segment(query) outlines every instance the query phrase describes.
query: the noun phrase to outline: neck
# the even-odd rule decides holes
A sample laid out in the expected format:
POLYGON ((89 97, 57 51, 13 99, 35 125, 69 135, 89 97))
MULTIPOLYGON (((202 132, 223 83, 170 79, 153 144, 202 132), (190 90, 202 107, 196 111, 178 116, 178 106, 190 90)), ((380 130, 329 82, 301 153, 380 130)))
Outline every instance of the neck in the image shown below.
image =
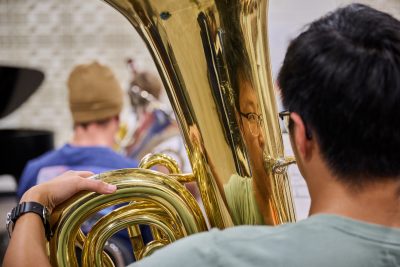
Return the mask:
POLYGON ((325 188, 317 193, 313 192, 311 196, 312 202, 310 210, 310 214, 326 213, 335 214, 366 222, 392 227, 400 228, 400 182, 395 179, 377 183, 371 183, 360 188, 355 189, 344 184, 334 177, 330 177, 331 181, 328 185, 320 188, 325 188))
POLYGON ((350 186, 346 181, 346 177, 341 177, 332 172, 330 167, 322 156, 317 138, 306 138, 306 132, 304 124, 300 116, 296 113, 291 113, 291 119, 293 123, 291 134, 291 138, 299 169, 306 181, 310 193, 311 199, 310 215, 322 213, 334 214, 347 217, 364 222, 400 228, 400 177, 387 177, 383 179, 379 177, 364 178, 359 187, 350 186), (372 181, 378 182, 367 182, 372 181))
POLYGON ((101 146, 108 147, 112 148, 115 144, 113 132, 101 130, 102 129, 97 129, 96 127, 88 126, 87 128, 79 127, 77 127, 74 131, 73 137, 70 143, 75 146, 101 146))

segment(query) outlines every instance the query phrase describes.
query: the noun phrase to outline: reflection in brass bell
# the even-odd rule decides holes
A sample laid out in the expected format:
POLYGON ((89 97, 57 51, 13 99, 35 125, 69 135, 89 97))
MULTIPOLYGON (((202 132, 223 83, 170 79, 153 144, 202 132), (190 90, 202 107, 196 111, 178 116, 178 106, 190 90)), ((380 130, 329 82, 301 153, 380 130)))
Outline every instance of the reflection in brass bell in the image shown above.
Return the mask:
POLYGON ((180 174, 174 163, 163 157, 146 158, 142 166, 150 166, 155 162, 166 164, 171 172, 170 176, 149 170, 124 170, 102 174, 96 177, 118 185, 117 193, 108 199, 92 194, 76 197, 64 205, 54 217, 60 216, 56 225, 57 231, 50 250, 54 262, 66 265, 73 251, 73 241, 65 242, 64 238, 73 238, 77 235, 84 249, 83 259, 88 265, 104 261, 108 263, 106 256, 101 256, 102 243, 111 232, 134 223, 150 223, 155 238, 154 243, 147 246, 137 245, 135 255, 140 258, 169 242, 195 232, 206 230, 205 221, 194 199, 180 182, 196 179, 210 227, 226 228, 238 224, 266 224, 275 225, 296 220, 286 167, 292 160, 284 159, 282 138, 279 125, 270 65, 267 37, 267 0, 196 0, 105 0, 128 19, 142 37, 151 53, 159 71, 180 127, 194 174, 180 174), (106 205, 131 201, 131 208, 122 208, 108 215, 96 229, 96 234, 89 234, 90 240, 77 233, 79 220, 83 220, 85 213, 106 205), (107 222, 114 226, 108 228, 102 227, 107 222), (97 234, 100 242, 94 241, 97 234), (115 218, 126 221, 119 223, 115 218))

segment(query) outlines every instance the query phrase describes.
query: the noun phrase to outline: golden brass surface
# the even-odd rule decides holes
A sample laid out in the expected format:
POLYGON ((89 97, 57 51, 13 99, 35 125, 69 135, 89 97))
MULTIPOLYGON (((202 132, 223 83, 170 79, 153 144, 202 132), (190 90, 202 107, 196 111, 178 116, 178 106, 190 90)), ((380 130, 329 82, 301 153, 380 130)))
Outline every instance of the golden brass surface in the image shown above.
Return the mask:
POLYGON ((266 224, 273 225, 296 221, 290 186, 287 174, 287 166, 293 162, 293 158, 284 158, 283 143, 278 118, 271 72, 267 38, 267 0, 104 0, 126 17, 144 40, 152 55, 161 76, 180 128, 192 167, 193 174, 182 174, 174 160, 162 155, 147 155, 141 162, 141 168, 150 168, 156 165, 163 165, 170 171, 168 175, 144 169, 131 169, 105 173, 94 177, 119 186, 115 194, 103 196, 91 193, 80 194, 61 207, 53 217, 56 222, 54 237, 51 241, 50 252, 54 262, 58 262, 58 266, 78 266, 74 257, 74 244, 77 236, 83 248, 84 266, 99 266, 110 263, 101 252, 107 238, 120 229, 127 227, 138 259, 152 253, 155 249, 184 236, 208 229, 198 205, 182 183, 196 180, 210 227, 224 228, 242 224, 266 224), (91 215, 106 207, 127 202, 131 204, 115 210, 100 220, 86 238, 79 232, 79 225, 91 215), (134 225, 149 224, 155 240, 146 246, 140 242, 140 233, 134 225))
POLYGON ((170 101, 174 109, 184 139, 195 177, 199 186, 203 201, 211 226, 222 228, 232 226, 232 217, 235 224, 258 223, 277 224, 296 220, 286 169, 277 167, 286 161, 283 154, 283 145, 276 108, 274 89, 271 74, 267 38, 267 9, 268 1, 262 0, 157 0, 105 0, 129 20, 144 40, 151 53, 162 78, 170 101), (256 113, 263 120, 258 125, 239 114, 256 113), (245 205, 238 203, 241 199, 257 205, 248 210, 237 210, 245 205), (248 194, 241 190, 239 184, 246 184, 248 194), (256 219, 248 221, 244 215, 250 213, 256 219), (264 153, 268 156, 268 164, 264 163, 264 153), (258 135, 254 135, 255 128, 258 135))
POLYGON ((156 250, 168 244, 165 240, 159 240, 157 241, 151 241, 146 247, 146 249, 143 253, 142 257, 145 257, 150 255, 156 250))
POLYGON ((264 155, 264 165, 266 169, 271 169, 273 173, 278 174, 282 174, 286 172, 288 167, 292 164, 296 164, 296 160, 295 157, 291 156, 279 159, 275 159, 265 154, 264 155))
MULTIPOLYGON (((55 210, 51 218, 57 221, 53 225, 54 235, 50 242, 50 253, 53 266, 78 266, 75 254, 75 243, 80 231, 79 226, 92 215, 105 208, 124 203, 132 203, 115 210, 97 222, 84 240, 82 258, 83 266, 101 266, 103 257, 101 252, 108 237, 119 230, 134 224, 146 224, 158 227, 167 239, 162 239, 162 243, 170 242, 187 235, 207 230, 201 210, 193 197, 182 184, 164 174, 145 169, 125 169, 98 174, 92 179, 101 179, 108 183, 117 185, 117 192, 110 195, 101 195, 94 193, 83 193, 75 196, 62 206, 55 210)), ((137 251, 138 255, 149 252, 149 248, 143 248, 143 252, 137 251)))
POLYGON ((139 164, 139 168, 149 169, 154 166, 158 165, 162 165, 168 169, 170 173, 181 173, 181 171, 179 167, 177 162, 174 159, 167 155, 163 154, 148 154, 141 160, 139 164))
POLYGON ((158 154, 149 154, 144 157, 139 164, 139 168, 149 169, 154 166, 160 165, 166 168, 169 172, 171 178, 173 178, 181 183, 185 183, 194 182, 196 181, 195 176, 191 173, 187 173, 183 174, 179 168, 178 163, 173 159, 169 156, 164 154, 160 154, 156 153, 158 154))

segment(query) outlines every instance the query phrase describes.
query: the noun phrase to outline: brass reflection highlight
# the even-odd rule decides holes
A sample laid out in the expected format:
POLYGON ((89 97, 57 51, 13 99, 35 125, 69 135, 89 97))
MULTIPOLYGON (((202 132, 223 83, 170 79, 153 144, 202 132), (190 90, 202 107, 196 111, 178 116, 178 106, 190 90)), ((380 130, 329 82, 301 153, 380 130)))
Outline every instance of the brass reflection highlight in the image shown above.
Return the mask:
POLYGON ((145 248, 140 242, 134 242, 135 253, 139 258, 166 244, 186 235, 207 229, 198 204, 181 183, 196 180, 210 227, 226 228, 238 224, 267 224, 272 225, 295 221, 295 214, 286 168, 294 159, 284 157, 282 137, 279 125, 271 72, 267 40, 267 0, 104 0, 127 18, 143 39, 153 57, 176 115, 194 174, 181 174, 175 162, 163 156, 148 156, 142 162, 142 167, 148 168, 156 164, 163 164, 172 173, 168 175, 141 169, 124 170, 102 174, 95 177, 118 185, 117 193, 110 196, 100 196, 92 194, 82 194, 71 199, 54 217, 60 216, 56 225, 56 235, 51 242, 50 253, 61 266, 75 266, 73 246, 77 237, 87 255, 96 255, 95 259, 83 258, 87 266, 109 262, 100 252, 107 237, 113 232, 124 227, 128 228, 132 238, 140 236, 133 224, 151 224, 155 241, 145 248), (116 210, 102 220, 86 238, 79 231, 79 225, 91 214, 107 206, 130 201, 130 205, 116 210), (107 229, 106 224, 111 224, 112 231, 107 229))

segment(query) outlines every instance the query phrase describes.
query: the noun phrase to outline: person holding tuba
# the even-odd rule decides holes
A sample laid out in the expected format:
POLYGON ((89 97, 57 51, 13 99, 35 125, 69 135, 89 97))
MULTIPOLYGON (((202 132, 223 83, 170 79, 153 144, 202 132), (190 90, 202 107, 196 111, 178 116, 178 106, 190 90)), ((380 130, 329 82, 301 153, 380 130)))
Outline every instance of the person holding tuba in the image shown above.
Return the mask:
MULTIPOLYGON (((139 262, 136 266, 400 266, 400 166, 398 162, 400 150, 400 121, 392 119, 400 107, 400 21, 387 14, 359 4, 352 4, 332 12, 310 24, 307 29, 291 42, 278 78, 284 106, 288 109, 280 115, 287 123, 292 144, 299 168, 307 183, 312 201, 309 218, 300 222, 273 227, 263 226, 249 226, 235 227, 222 231, 215 230, 186 238, 172 244, 139 262)), ((45 229, 39 215, 27 212, 17 220, 3 266, 29 266, 31 259, 35 257, 35 265, 48 266, 45 244, 45 229)), ((80 190, 89 190, 101 193, 113 193, 116 188, 100 182, 86 179, 87 173, 70 172, 50 182, 34 187, 25 193, 21 201, 28 202, 35 201, 51 209, 80 190)))

